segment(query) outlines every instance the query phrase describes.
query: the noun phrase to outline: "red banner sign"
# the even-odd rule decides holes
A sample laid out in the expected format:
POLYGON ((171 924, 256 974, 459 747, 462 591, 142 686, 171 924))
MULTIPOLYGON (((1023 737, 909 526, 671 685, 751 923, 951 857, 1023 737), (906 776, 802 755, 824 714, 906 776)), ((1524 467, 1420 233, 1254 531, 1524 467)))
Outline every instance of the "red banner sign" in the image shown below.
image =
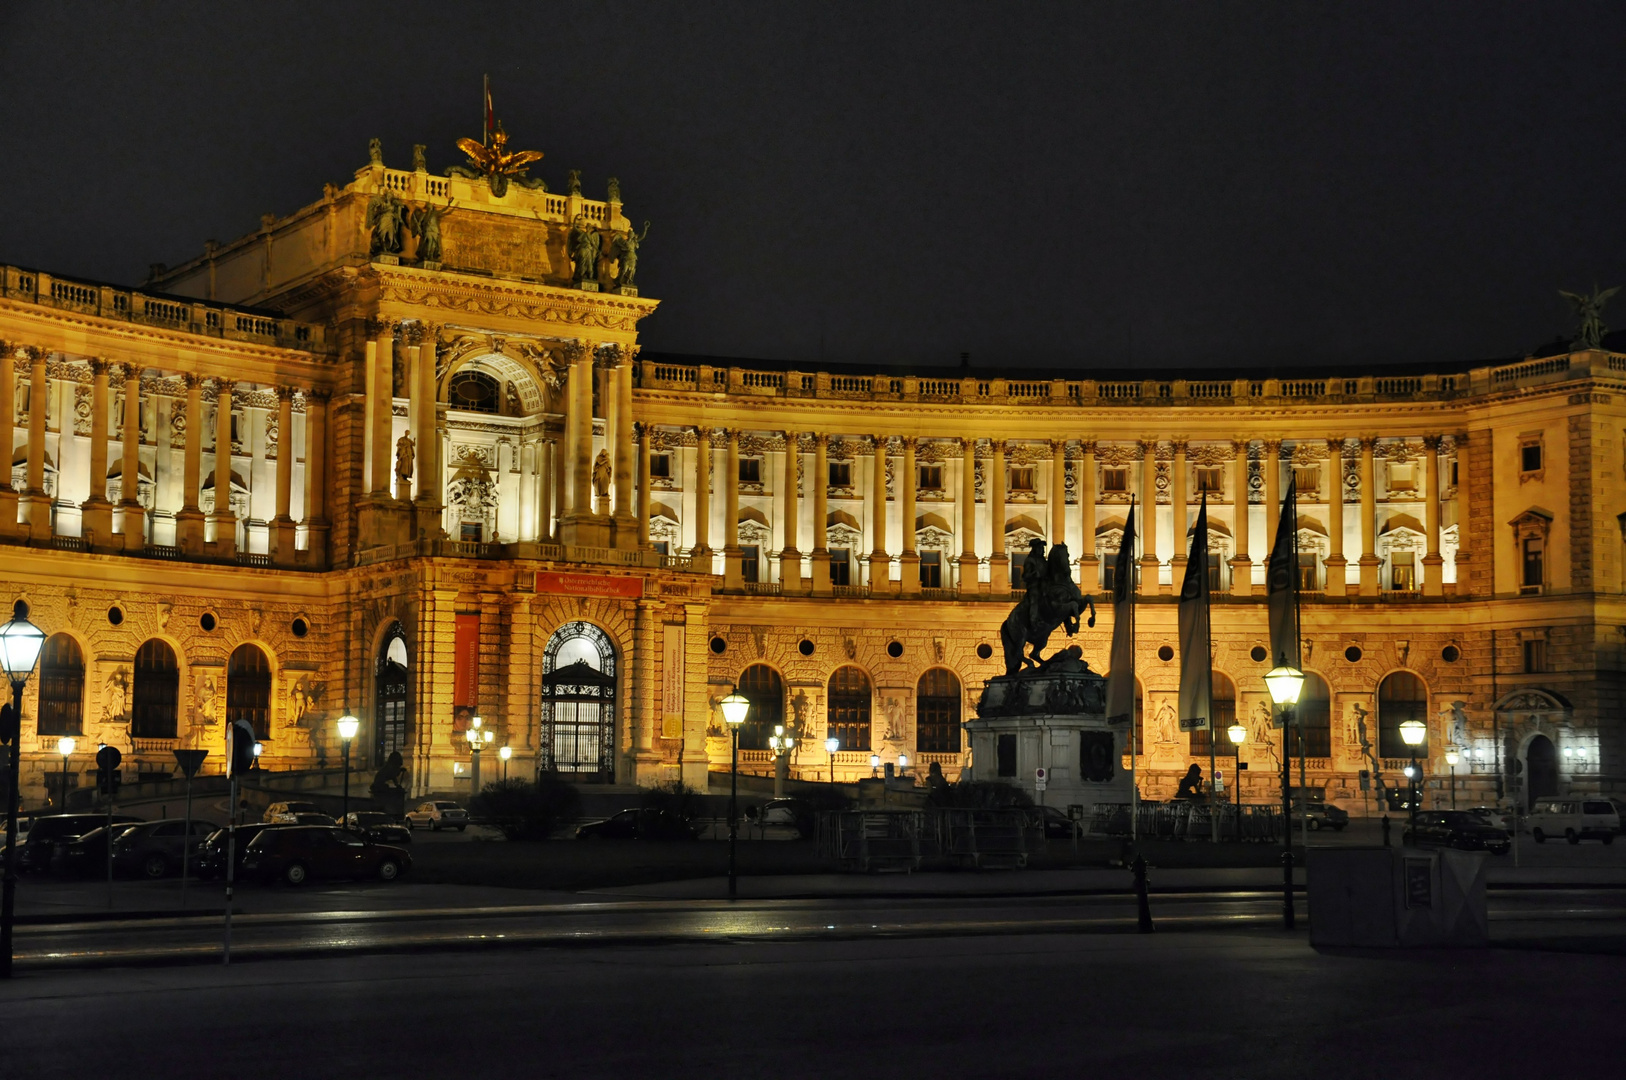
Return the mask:
POLYGON ((478 708, 479 633, 480 617, 478 613, 460 613, 455 616, 454 695, 453 708, 469 707, 478 708))
POLYGON ((644 594, 644 579, 640 577, 558 572, 554 571, 537 571, 534 591, 542 593, 627 599, 640 599, 644 594))

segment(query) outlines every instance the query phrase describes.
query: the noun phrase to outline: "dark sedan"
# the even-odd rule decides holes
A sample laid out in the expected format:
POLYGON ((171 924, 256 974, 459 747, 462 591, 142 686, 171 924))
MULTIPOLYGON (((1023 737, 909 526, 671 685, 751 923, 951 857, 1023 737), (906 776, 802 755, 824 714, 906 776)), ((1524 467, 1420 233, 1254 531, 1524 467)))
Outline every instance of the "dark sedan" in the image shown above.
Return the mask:
POLYGON ((403 848, 370 842, 356 834, 336 827, 308 826, 289 826, 262 831, 250 844, 242 865, 243 874, 269 883, 279 879, 290 885, 298 885, 313 879, 356 879, 372 877, 391 882, 411 867, 411 855, 403 848))
POLYGON ((622 811, 607 819, 582 825, 576 835, 579 840, 621 839, 636 840, 692 840, 698 838, 698 830, 691 822, 667 810, 633 808, 622 811))
POLYGON ((1461 850, 1483 850, 1500 855, 1510 851, 1511 839, 1508 833, 1487 823, 1483 818, 1466 811, 1419 811, 1416 817, 1416 830, 1409 827, 1403 833, 1404 841, 1415 846, 1449 847, 1461 850))
MULTIPOLYGON (((209 835, 196 856, 195 871, 197 876, 206 880, 224 878, 230 830, 221 827, 209 835)), ((241 870, 250 842, 264 830, 285 827, 271 823, 258 822, 249 824, 238 825, 235 831, 235 862, 238 869, 237 877, 241 877, 241 870)))
MULTIPOLYGON (((54 856, 86 833, 108 823, 107 814, 62 814, 38 817, 33 820, 25 836, 19 837, 18 872, 51 869, 54 856)), ((135 816, 114 814, 112 820, 114 824, 134 823, 143 820, 135 816)), ((0 854, 0 865, 4 865, 4 857, 0 854)))
POLYGON ((113 843, 113 860, 115 870, 155 879, 179 872, 217 826, 206 821, 194 820, 189 824, 184 818, 142 823, 126 829, 116 837, 113 843))
POLYGON ((411 830, 384 813, 364 811, 347 813, 343 825, 345 829, 359 834, 365 839, 376 842, 390 844, 411 844, 413 839, 411 830))
MULTIPOLYGON (((77 875, 93 875, 107 873, 109 829, 105 826, 91 830, 63 848, 60 866, 65 873, 77 875)), ((141 823, 117 823, 112 827, 111 834, 115 845, 124 832, 139 827, 141 823)))

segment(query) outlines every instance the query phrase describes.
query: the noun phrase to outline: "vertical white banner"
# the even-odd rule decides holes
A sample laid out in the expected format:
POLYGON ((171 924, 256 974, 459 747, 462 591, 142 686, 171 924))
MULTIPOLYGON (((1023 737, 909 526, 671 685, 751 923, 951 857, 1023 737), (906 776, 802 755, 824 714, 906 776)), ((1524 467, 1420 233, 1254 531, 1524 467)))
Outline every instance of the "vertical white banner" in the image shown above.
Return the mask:
POLYGON ((684 649, 685 627, 681 624, 666 623, 663 628, 661 716, 661 735, 667 738, 681 738, 684 707, 684 649))

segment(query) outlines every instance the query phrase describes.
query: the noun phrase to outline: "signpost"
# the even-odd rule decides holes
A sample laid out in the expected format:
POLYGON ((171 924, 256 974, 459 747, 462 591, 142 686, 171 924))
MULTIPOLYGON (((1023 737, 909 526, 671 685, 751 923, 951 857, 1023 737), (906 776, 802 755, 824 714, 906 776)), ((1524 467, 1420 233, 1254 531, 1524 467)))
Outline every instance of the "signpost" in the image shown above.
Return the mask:
POLYGON ((108 910, 112 910, 114 905, 113 884, 112 832, 114 801, 120 779, 118 769, 122 756, 120 751, 114 747, 102 744, 96 754, 98 769, 98 789, 106 798, 107 821, 105 831, 108 910))
POLYGON ((1043 767, 1036 767, 1034 777, 1035 790, 1039 795, 1039 802, 1042 807, 1044 803, 1043 794, 1047 785, 1047 770, 1043 767))
POLYGON ((192 843, 192 780, 207 755, 208 750, 188 749, 176 749, 172 752, 186 779, 186 804, 185 817, 186 823, 183 844, 182 905, 183 911, 187 906, 187 883, 189 871, 189 856, 192 843))

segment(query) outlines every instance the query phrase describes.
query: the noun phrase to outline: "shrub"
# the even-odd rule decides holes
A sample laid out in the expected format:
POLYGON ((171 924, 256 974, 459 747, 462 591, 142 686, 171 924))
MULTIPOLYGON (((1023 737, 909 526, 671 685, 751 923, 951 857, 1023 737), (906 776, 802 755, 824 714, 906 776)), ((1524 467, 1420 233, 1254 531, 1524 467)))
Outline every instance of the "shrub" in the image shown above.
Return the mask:
POLYGON ((640 807, 648 810, 665 811, 684 821, 690 821, 701 816, 703 812, 703 801, 699 792, 678 780, 643 789, 639 801, 640 807))
POLYGON ((501 780, 485 786, 470 801, 470 814, 497 828, 511 841, 548 839, 557 827, 577 815, 580 801, 577 790, 554 773, 541 773, 535 782, 519 779, 501 780))

